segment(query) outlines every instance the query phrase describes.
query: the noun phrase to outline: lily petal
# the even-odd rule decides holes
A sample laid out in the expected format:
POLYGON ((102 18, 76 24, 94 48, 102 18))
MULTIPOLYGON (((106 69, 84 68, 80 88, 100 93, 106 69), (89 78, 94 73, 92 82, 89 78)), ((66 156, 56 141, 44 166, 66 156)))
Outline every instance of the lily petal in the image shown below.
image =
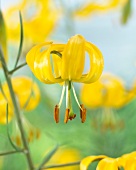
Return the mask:
POLYGON ((88 74, 87 75, 83 75, 79 81, 80 82, 87 83, 91 83, 96 81, 100 76, 102 72, 104 64, 103 57, 99 49, 94 45, 88 42, 86 42, 85 46, 90 58, 90 69, 88 74))
POLYGON ((80 164, 80 170, 87 170, 90 164, 95 161, 98 160, 105 158, 107 157, 105 155, 101 155, 99 156, 89 156, 83 159, 80 164))
POLYGON ((116 159, 110 158, 107 157, 107 158, 102 159, 98 164, 96 170, 118 170, 118 164, 116 159))
POLYGON ((66 45, 63 53, 62 62, 62 67, 61 71, 62 79, 68 79, 70 80, 75 79, 79 80, 82 75, 83 69, 84 71, 85 54, 85 39, 81 35, 77 35, 72 37, 71 37, 67 44, 66 45))

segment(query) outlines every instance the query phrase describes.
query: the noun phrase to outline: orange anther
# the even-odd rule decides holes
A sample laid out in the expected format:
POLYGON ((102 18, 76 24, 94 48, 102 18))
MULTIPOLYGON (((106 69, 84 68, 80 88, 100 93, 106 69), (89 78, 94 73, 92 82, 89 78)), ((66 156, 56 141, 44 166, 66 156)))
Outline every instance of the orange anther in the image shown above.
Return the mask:
POLYGON ((83 104, 80 105, 82 109, 80 109, 80 114, 81 122, 84 123, 86 119, 86 107, 85 109, 83 104))
POLYGON ((56 105, 54 111, 54 119, 57 124, 59 121, 59 109, 58 105, 56 105))
POLYGON ((64 124, 65 123, 67 123, 68 122, 70 109, 66 109, 65 114, 64 124))

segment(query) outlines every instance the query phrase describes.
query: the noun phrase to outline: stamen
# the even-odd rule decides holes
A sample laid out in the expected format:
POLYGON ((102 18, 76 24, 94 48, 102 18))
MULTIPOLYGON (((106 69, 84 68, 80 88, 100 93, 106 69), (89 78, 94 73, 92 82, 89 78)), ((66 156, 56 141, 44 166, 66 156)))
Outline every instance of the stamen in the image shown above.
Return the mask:
POLYGON ((65 114, 64 124, 65 123, 67 123, 68 122, 70 109, 66 109, 65 114))
POLYGON ((70 109, 71 107, 71 103, 70 92, 71 86, 71 82, 67 81, 65 82, 66 90, 66 109, 70 109))
POLYGON ((63 87, 60 100, 58 105, 59 109, 61 105, 64 97, 65 89, 65 85, 63 85, 63 87))
POLYGON ((74 96, 77 103, 81 111, 82 110, 83 112, 83 110, 79 102, 74 88, 73 83, 71 83, 74 96))
POLYGON ((60 106, 56 105, 54 111, 54 119, 57 124, 59 121, 59 107, 60 106))
POLYGON ((79 106, 83 109, 81 110, 80 108, 80 114, 81 122, 84 123, 86 119, 86 107, 85 109, 83 104, 82 104, 79 106))

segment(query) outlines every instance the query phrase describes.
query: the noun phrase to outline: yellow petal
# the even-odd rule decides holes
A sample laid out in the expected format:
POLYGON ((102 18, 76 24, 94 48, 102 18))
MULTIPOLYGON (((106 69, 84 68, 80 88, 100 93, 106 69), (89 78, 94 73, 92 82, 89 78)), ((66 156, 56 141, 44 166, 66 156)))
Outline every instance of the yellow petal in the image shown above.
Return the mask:
POLYGON ((101 155, 99 156, 89 156, 83 159, 80 164, 80 170, 87 170, 90 164, 95 161, 98 160, 105 158, 107 157, 105 155, 101 155))
POLYGON ((127 170, 136 170, 136 157, 132 157, 130 158, 126 161, 126 163, 124 169, 127 170))
MULTIPOLYGON (((54 45, 52 48, 52 44, 48 49, 49 50, 44 51, 44 53, 42 53, 42 54, 40 58, 41 58, 39 62, 38 63, 36 59, 35 62, 37 66, 41 72, 40 74, 41 74, 46 81, 46 79, 48 80, 52 83, 60 83, 64 81, 60 78, 56 78, 55 76, 55 73, 53 67, 53 63, 50 63, 54 61, 51 61, 51 57, 50 54, 52 50, 53 52, 54 47, 53 49, 54 45)), ((56 48, 55 48, 56 50, 58 49, 56 48)), ((62 49, 61 45, 60 46, 62 49)), ((59 57, 58 55, 57 57, 59 57)), ((58 47, 59 49, 59 46, 58 47)), ((36 58, 37 60, 37 57, 36 58)), ((35 71, 36 73, 36 70, 35 71)))
POLYGON ((7 21, 8 31, 8 37, 12 40, 17 41, 19 38, 19 25, 17 12, 20 10, 23 16, 23 22, 25 42, 27 48, 32 44, 40 42, 45 41, 46 38, 51 32, 55 26, 56 23, 58 19, 59 13, 55 8, 52 8, 52 2, 48 0, 44 1, 34 0, 28 0, 30 1, 25 0, 21 0, 18 4, 11 7, 5 12, 6 19, 8 22, 7 21), (31 9, 31 14, 30 15, 30 11, 31 9), (37 33, 40 32, 40 34, 37 33), (37 29, 32 29, 35 28, 37 29))
POLYGON ((86 42, 85 48, 86 46, 86 51, 88 52, 90 60, 90 69, 87 75, 83 75, 79 81, 85 83, 91 83, 96 81, 100 76, 102 72, 104 65, 103 57, 99 49, 94 45, 88 42, 86 42))
POLYGON ((91 2, 87 4, 82 8, 78 9, 75 13, 76 16, 84 17, 88 16, 94 12, 103 12, 108 11, 115 8, 119 7, 120 5, 123 6, 124 6, 124 4, 129 0, 110 0, 106 1, 106 4, 104 0, 103 0, 102 3, 97 3, 91 2))
POLYGON ((85 39, 80 35, 76 35, 72 37, 71 37, 67 44, 66 45, 63 53, 62 60, 62 64, 61 73, 62 79, 66 80, 68 79, 70 80, 75 79, 73 80, 78 79, 76 80, 80 79, 81 76, 84 69, 85 55, 85 39))
MULTIPOLYGON (((52 58, 53 66, 54 73, 56 78, 59 77, 61 77, 61 69, 62 57, 61 57, 56 54, 52 54, 52 58)), ((63 50, 65 46, 64 44, 54 44, 56 45, 52 44, 51 49, 51 51, 56 51, 62 53, 63 50)))
POLYGON ((41 81, 47 83, 51 83, 47 80, 43 79, 43 77, 39 69, 40 65, 39 62, 40 64, 41 56, 44 52, 45 54, 45 52, 47 50, 43 49, 43 50, 46 50, 44 51, 40 51, 42 50, 42 48, 47 48, 50 44, 51 46, 52 42, 46 42, 35 46, 27 53, 26 57, 26 61, 31 70, 36 77, 41 81))
MULTIPOLYGON (((33 80, 27 77, 23 76, 19 77, 16 77, 12 78, 12 83, 14 92, 16 96, 20 109, 29 110, 33 110, 31 109, 37 108, 35 107, 39 104, 40 98, 40 92, 38 87, 36 83, 33 82, 33 80)), ((2 86, 9 106, 11 107, 13 113, 14 110, 11 97, 10 96, 10 95, 7 83, 4 83, 2 86)), ((3 102, 3 106, 5 107, 6 103, 4 104, 3 102)), ((6 113, 6 110, 5 111, 6 113)))
POLYGON ((39 104, 40 100, 40 91, 37 85, 33 80, 28 77, 23 76, 21 77, 15 77, 12 79, 13 89, 16 95, 16 96, 18 99, 20 106, 21 109, 24 109, 28 111, 28 110, 32 110, 39 104))
POLYGON ((129 167, 129 165, 131 161, 131 159, 133 163, 133 158, 136 158, 136 151, 126 154, 122 155, 121 157, 117 158, 118 164, 120 166, 121 166, 126 170, 126 167, 129 167))
POLYGON ((110 158, 105 158, 99 162, 97 166, 96 170, 118 170, 118 164, 116 159, 110 158))

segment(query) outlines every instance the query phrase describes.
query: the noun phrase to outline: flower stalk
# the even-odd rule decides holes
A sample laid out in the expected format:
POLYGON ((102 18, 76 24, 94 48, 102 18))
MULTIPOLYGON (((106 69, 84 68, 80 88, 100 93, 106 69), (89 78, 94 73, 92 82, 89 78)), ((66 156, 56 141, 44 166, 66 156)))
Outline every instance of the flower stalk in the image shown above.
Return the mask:
POLYGON ((34 169, 32 159, 31 157, 29 148, 28 143, 25 136, 25 132, 24 130, 22 121, 19 108, 17 103, 15 95, 13 89, 10 76, 8 73, 8 69, 3 55, 1 48, 0 49, 0 58, 2 65, 3 70, 8 86, 10 94, 10 95, 12 99, 13 104, 16 117, 19 129, 20 129, 21 137, 23 145, 25 152, 24 152, 28 163, 29 169, 32 170, 34 169))

